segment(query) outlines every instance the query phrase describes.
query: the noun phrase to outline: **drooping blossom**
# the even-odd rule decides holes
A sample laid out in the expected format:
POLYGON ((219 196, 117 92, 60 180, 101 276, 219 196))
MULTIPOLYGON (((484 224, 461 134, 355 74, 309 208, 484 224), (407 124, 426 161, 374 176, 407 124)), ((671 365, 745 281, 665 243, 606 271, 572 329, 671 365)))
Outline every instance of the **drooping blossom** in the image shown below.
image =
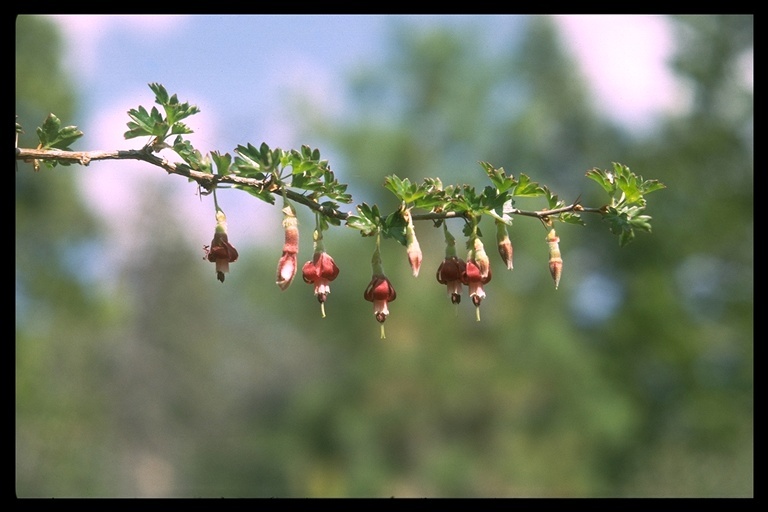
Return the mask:
POLYGON ((314 284, 314 293, 321 305, 321 312, 323 317, 325 317, 324 306, 327 296, 330 292, 330 282, 334 280, 339 274, 339 269, 330 255, 323 250, 319 249, 316 243, 313 259, 305 263, 302 269, 302 276, 304 281, 309 284, 314 284))
POLYGON ((364 292, 364 299, 373 303, 375 319, 379 322, 381 329, 381 338, 385 339, 384 323, 389 314, 388 303, 394 301, 397 296, 394 288, 384 272, 380 252, 380 235, 377 235, 376 246, 371 260, 372 274, 372 278, 364 292))
POLYGON ((276 284, 284 291, 290 286, 297 271, 297 258, 299 238, 298 223, 294 209, 289 203, 283 209, 284 244, 281 258, 278 263, 277 271, 276 284))
POLYGON ((225 279, 225 274, 229 272, 229 264, 236 261, 238 257, 238 252, 228 240, 226 217, 223 211, 217 209, 216 216, 217 221, 213 239, 210 246, 203 246, 207 260, 216 264, 215 268, 218 280, 223 283, 225 279))
POLYGON ((378 323, 384 323, 389 314, 388 303, 396 300, 396 292, 389 280, 384 274, 374 274, 364 293, 364 298, 368 301, 372 302, 374 307, 374 314, 378 323))
POLYGON ((456 256, 446 256, 437 269, 436 277, 438 282, 447 286, 447 292, 453 304, 459 304, 461 300, 462 286, 462 276, 466 269, 466 263, 461 259, 456 256))
POLYGON ((559 238, 556 234, 555 229, 551 229, 546 237, 546 241, 549 247, 549 267, 552 278, 553 278, 556 290, 558 288, 562 272, 563 262, 559 247, 559 238))
POLYGON ((455 239, 448 229, 447 224, 443 222, 443 227, 445 242, 445 257, 437 269, 436 278, 439 283, 446 285, 448 294, 453 304, 459 304, 461 300, 462 286, 462 276, 466 269, 466 262, 457 256, 455 239))
POLYGON ((479 307, 482 301, 487 296, 482 286, 491 280, 492 274, 489 267, 486 277, 483 277, 480 269, 481 267, 475 259, 471 259, 466 262, 465 270, 462 274, 462 283, 469 287, 469 294, 474 305, 479 307))
POLYGON ((462 274, 462 283, 469 287, 469 294, 472 301, 476 308, 476 319, 480 322, 480 315, 479 308, 482 300, 487 296, 482 286, 490 281, 492 276, 489 259, 484 249, 482 241, 479 237, 474 236, 472 242, 472 247, 468 254, 465 271, 462 274))

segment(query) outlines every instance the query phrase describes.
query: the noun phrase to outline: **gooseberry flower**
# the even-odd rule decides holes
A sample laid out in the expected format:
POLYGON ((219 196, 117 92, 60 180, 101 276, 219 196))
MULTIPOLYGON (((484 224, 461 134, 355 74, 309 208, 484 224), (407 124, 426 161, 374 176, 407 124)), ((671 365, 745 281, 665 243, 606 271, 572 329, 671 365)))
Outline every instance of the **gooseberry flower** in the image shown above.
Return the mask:
POLYGON ((321 305, 321 314, 325 318, 324 304, 330 291, 330 282, 334 280, 339 274, 339 269, 330 255, 323 250, 322 239, 316 230, 315 235, 315 245, 313 259, 305 263, 302 269, 302 276, 304 281, 309 284, 314 284, 314 293, 321 305))
POLYGON ((462 259, 457 257, 455 243, 455 239, 448 230, 446 223, 443 223, 443 228, 446 247, 445 252, 445 257, 437 269, 436 277, 438 282, 447 286, 447 292, 453 304, 459 304, 461 300, 462 286, 462 276, 466 269, 466 264, 462 259))
POLYGON ((225 273, 229 273, 229 263, 235 262, 238 257, 238 253, 234 246, 229 243, 228 239, 226 217, 223 211, 217 209, 216 216, 217 222, 213 239, 210 246, 204 246, 205 256, 209 261, 216 263, 216 269, 217 279, 223 283, 225 279, 225 273))
POLYGON ((377 235, 376 246, 371 260, 372 272, 372 278, 364 292, 364 299, 373 303, 375 319, 381 324, 381 338, 385 339, 384 323, 389 314, 388 303, 396 299, 396 291, 389 280, 384 273, 380 253, 380 235, 377 235))
POLYGON ((447 286, 447 292, 453 304, 459 304, 461 300, 462 286, 462 276, 466 270, 466 263, 461 259, 456 256, 446 256, 438 268, 436 276, 438 282, 447 286))
POLYGON ((479 237, 474 236, 472 241, 474 245, 468 254, 465 271, 462 274, 462 282, 469 287, 469 294, 472 301, 476 308, 476 319, 480 322, 480 317, 479 308, 482 300, 487 296, 482 286, 490 281, 492 276, 488 257, 483 247, 483 244, 479 237))
POLYGON ((388 303, 396 299, 396 292, 389 280, 384 274, 374 274, 364 293, 364 298, 368 301, 372 302, 374 306, 374 314, 378 323, 383 323, 389 314, 388 303))
POLYGON ((283 209, 284 244, 282 255, 278 263, 276 283, 283 291, 289 287, 297 271, 297 257, 299 237, 298 224, 294 209, 289 203, 283 209))
POLYGON ((563 262, 559 247, 559 238, 556 234, 555 229, 551 229, 546 238, 549 248, 549 269, 555 284, 555 288, 558 288, 563 266, 563 262))
POLYGON ((462 274, 462 283, 469 287, 469 294, 474 305, 479 307, 482 301, 487 296, 482 286, 491 280, 492 274, 489 267, 487 275, 483 277, 480 269, 481 267, 475 259, 471 259, 466 262, 465 270, 462 274))
POLYGON ((497 230, 496 234, 498 251, 508 270, 513 270, 513 248, 508 234, 507 227, 503 222, 496 220, 496 226, 497 230))

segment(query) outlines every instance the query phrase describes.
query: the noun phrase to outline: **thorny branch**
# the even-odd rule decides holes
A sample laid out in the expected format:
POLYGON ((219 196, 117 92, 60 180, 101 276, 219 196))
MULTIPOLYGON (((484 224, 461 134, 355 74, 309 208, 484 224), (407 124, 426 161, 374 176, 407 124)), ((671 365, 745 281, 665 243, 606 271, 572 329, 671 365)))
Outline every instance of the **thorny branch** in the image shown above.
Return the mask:
MULTIPOLYGON (((233 174, 223 175, 211 174, 193 170, 184 164, 175 164, 153 153, 150 145, 138 150, 92 151, 65 151, 54 149, 36 149, 16 148, 16 159, 28 162, 39 160, 48 160, 72 163, 88 166, 90 162, 102 160, 136 160, 145 162, 163 169, 168 173, 183 176, 196 182, 203 188, 209 191, 219 184, 228 184, 246 186, 269 190, 273 194, 280 196, 284 195, 290 199, 324 215, 344 221, 348 219, 349 213, 324 207, 306 196, 286 188, 284 191, 268 177, 262 180, 242 177, 233 174)), ((601 208, 591 208, 583 207, 577 202, 556 209, 533 211, 514 208, 508 213, 515 215, 532 217, 543 219, 561 213, 573 211, 592 213, 603 213, 601 208)), ((412 215, 412 220, 437 220, 462 217, 461 213, 449 211, 447 212, 432 212, 412 215)))

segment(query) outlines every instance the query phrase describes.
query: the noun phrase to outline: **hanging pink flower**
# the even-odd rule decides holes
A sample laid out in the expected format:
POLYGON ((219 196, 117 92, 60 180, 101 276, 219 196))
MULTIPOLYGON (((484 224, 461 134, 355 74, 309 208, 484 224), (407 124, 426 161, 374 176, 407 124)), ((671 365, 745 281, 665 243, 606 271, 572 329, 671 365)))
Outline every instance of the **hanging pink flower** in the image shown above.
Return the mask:
POLYGON ((466 269, 466 263, 461 259, 456 256, 451 256, 444 259, 438 268, 436 276, 438 282, 447 286, 447 292, 453 304, 459 304, 461 300, 462 286, 462 276, 466 269))
POLYGON ((396 299, 396 291, 386 276, 382 274, 374 274, 364 293, 365 300, 373 302, 374 308, 374 313, 376 318, 379 323, 383 323, 389 314, 388 303, 396 299))
POLYGON ((321 304, 321 311, 325 317, 323 304, 326 300, 327 296, 330 292, 330 282, 334 280, 339 274, 339 269, 331 256, 324 251, 319 251, 314 253, 313 260, 305 263, 302 269, 302 276, 304 281, 309 284, 314 284, 314 293, 321 304))
POLYGON ((214 236, 210 246, 204 246, 205 256, 210 262, 214 262, 216 266, 217 279, 223 283, 225 279, 225 273, 229 273, 229 263, 235 262, 238 257, 238 253, 234 246, 228 241, 226 217, 222 210, 218 210, 216 215, 217 223, 214 236))
POLYGON ((474 305, 478 307, 486 295, 482 286, 491 280, 491 271, 489 265, 487 268, 487 275, 483 277, 480 269, 481 267, 476 260, 471 259, 465 263, 467 264, 465 270, 462 274, 462 283, 469 286, 469 294, 474 305))

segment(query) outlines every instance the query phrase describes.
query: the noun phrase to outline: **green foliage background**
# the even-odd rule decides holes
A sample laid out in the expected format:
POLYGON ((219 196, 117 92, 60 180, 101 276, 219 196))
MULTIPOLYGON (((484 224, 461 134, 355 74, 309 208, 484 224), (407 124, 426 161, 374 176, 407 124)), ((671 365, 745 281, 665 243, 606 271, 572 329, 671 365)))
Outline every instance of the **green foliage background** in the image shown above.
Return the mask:
MULTIPOLYGON (((668 186, 648 199, 655 230, 622 249, 596 216, 584 227, 565 225, 558 229, 565 264, 560 290, 555 291, 548 273, 545 234, 537 222, 518 218, 510 232, 515 249, 515 271, 502 270, 488 225, 486 242, 495 270, 478 324, 468 300, 456 309, 433 277, 443 254, 442 233, 425 221, 416 225, 425 258, 419 278, 412 278, 403 247, 390 241, 381 247, 386 272, 398 290, 383 341, 363 292, 369 279, 373 241, 348 228, 327 231, 324 244, 341 269, 322 318, 310 288, 299 280, 283 293, 273 283, 278 254, 264 249, 245 250, 222 286, 210 266, 180 235, 158 189, 137 198, 147 215, 129 259, 113 270, 111 283, 94 282, 83 269, 104 254, 102 224, 87 214, 73 185, 74 166, 36 173, 20 162, 16 174, 16 493, 20 496, 388 497, 657 496, 753 496, 753 96, 733 78, 736 59, 753 45, 752 16, 676 17, 680 47, 674 66, 695 87, 694 107, 647 136, 630 136, 600 117, 589 102, 584 83, 547 17, 530 17, 520 45, 490 56, 473 43, 472 29, 417 31, 393 22, 390 60, 355 72, 348 83, 355 102, 352 116, 328 119, 307 99, 296 111, 310 139, 343 155, 333 168, 354 186, 356 199, 390 210, 398 206, 381 184, 389 173, 418 182, 437 175, 446 183, 483 183, 478 159, 527 175, 563 194, 571 191, 589 205, 604 199, 582 172, 617 161, 668 186), (509 109, 503 95, 513 93, 515 109, 509 109)), ((16 25, 16 109, 25 127, 19 146, 34 147, 32 124, 52 111, 68 123, 75 108, 76 86, 59 64, 55 31, 40 18, 21 17, 16 25)), ((310 258, 311 216, 300 213, 302 262, 310 258)), ((449 224, 460 241, 460 225, 449 224)))

